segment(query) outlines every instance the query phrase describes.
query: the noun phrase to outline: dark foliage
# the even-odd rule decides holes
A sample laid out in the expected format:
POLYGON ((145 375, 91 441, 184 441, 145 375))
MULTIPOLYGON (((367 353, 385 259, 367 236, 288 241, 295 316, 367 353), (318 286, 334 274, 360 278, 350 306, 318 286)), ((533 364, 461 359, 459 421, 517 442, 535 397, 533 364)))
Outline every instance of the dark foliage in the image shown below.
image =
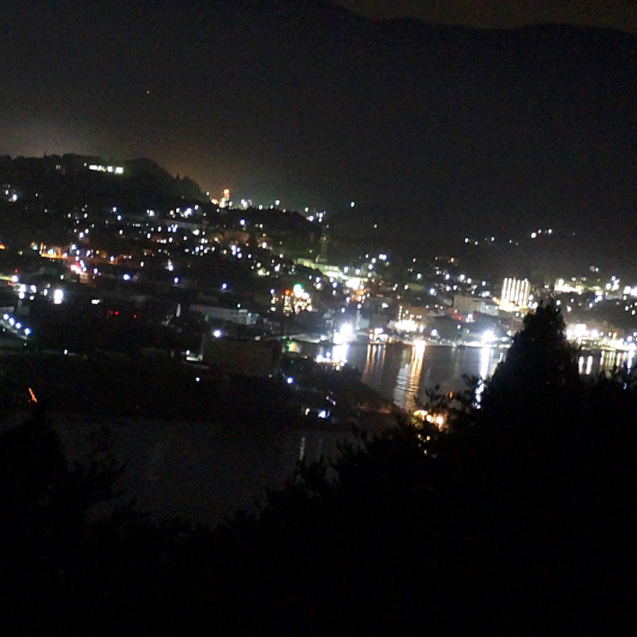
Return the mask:
POLYGON ((98 520, 90 515, 94 508, 118 496, 115 484, 123 469, 109 455, 107 438, 95 439, 88 463, 69 466, 60 439, 47 420, 40 405, 24 424, 3 431, 0 435, 0 569, 2 577, 0 585, 0 602, 4 616, 21 622, 22 627, 45 627, 57 615, 68 609, 75 580, 83 570, 83 553, 89 542, 93 526, 98 520))
POLYGON ((500 363, 488 384, 482 397, 482 423, 497 426, 499 421, 503 428, 509 429, 515 424, 525 423, 534 429, 540 424, 570 416, 580 389, 580 382, 577 364, 577 349, 565 339, 564 322, 558 308, 551 304, 539 306, 536 311, 527 315, 524 320, 524 329, 516 334, 504 362, 500 363))
POLYGON ((635 533, 637 385, 635 374, 624 369, 588 384, 577 377, 573 351, 565 339, 560 314, 549 304, 528 317, 507 358, 476 403, 475 382, 467 392, 451 397, 431 393, 422 408, 445 415, 450 429, 442 431, 424 421, 401 416, 394 428, 379 436, 358 435, 358 443, 343 444, 338 460, 299 466, 298 473, 285 489, 274 492, 258 517, 238 516, 232 524, 212 531, 173 522, 157 527, 129 508, 92 521, 86 514, 92 503, 108 495, 115 467, 103 456, 82 473, 67 468, 56 436, 38 419, 0 437, 3 495, 3 601, 9 612, 58 631, 96 634, 143 630, 155 634, 261 633, 265 630, 282 634, 409 634, 498 631, 511 633, 614 630, 632 625, 635 584, 633 549, 635 533))
POLYGON ((589 386, 578 377, 575 352, 565 338, 561 314, 550 304, 528 316, 508 355, 481 396, 478 408, 474 389, 454 399, 432 393, 423 407, 446 416, 451 431, 443 433, 422 423, 402 422, 382 437, 363 440, 359 447, 347 446, 335 464, 301 468, 297 482, 273 497, 260 519, 237 533, 248 577, 237 584, 237 592, 248 590, 255 600, 249 607, 259 612, 240 615, 241 627, 256 629, 259 622, 317 633, 417 633, 427 630, 583 630, 592 626, 619 627, 631 620, 633 583, 632 539, 637 526, 634 513, 637 403, 634 378, 625 372, 603 377, 589 386))

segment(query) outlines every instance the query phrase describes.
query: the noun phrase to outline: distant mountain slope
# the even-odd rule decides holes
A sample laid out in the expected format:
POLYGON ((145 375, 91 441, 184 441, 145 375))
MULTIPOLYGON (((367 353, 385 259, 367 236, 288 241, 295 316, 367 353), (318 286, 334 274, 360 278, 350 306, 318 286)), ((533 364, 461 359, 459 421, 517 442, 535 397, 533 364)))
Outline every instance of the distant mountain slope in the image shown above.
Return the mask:
POLYGON ((369 21, 325 0, 175 0, 78 3, 61 0, 40 13, 21 2, 7 8, 0 45, 0 57, 16 61, 1 68, 4 91, 0 120, 0 150, 23 144, 25 117, 39 133, 32 145, 43 148, 41 139, 86 140, 103 155, 149 155, 173 172, 188 173, 216 194, 228 186, 236 196, 267 204, 279 199, 286 208, 314 207, 328 210, 328 217, 350 217, 370 225, 376 218, 387 222, 388 232, 406 241, 436 244, 442 252, 449 241, 465 236, 518 235, 543 227, 575 232, 584 254, 594 258, 632 254, 637 248, 637 37, 610 30, 547 25, 502 31, 485 31, 429 25, 409 20, 369 21), (34 85, 45 97, 33 100, 34 85))
POLYGON ((121 162, 107 161, 98 157, 68 154, 62 156, 28 157, 0 157, 0 184, 9 185, 20 193, 20 198, 33 199, 37 198, 41 201, 49 201, 53 204, 79 205, 115 201, 144 207, 149 205, 168 204, 175 201, 206 201, 206 197, 196 183, 188 178, 173 177, 166 170, 150 159, 141 158, 121 162))

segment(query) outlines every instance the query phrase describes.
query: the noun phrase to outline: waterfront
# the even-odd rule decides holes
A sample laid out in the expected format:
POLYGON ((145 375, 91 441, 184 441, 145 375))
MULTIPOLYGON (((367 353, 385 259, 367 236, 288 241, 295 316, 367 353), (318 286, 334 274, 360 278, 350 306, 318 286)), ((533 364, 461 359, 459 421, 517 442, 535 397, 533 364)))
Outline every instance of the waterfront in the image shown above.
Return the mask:
MULTIPOLYGON (((467 388, 462 376, 478 376, 485 381, 492 375, 499 362, 505 358, 507 350, 487 345, 481 347, 459 346, 444 346, 421 341, 412 345, 392 344, 355 343, 336 345, 326 345, 303 342, 292 342, 292 350, 311 357, 322 357, 345 362, 359 370, 362 382, 376 390, 384 398, 403 408, 413 409, 415 396, 422 399, 426 391, 439 385, 441 392, 460 391, 467 388)), ((595 376, 601 372, 628 363, 629 368, 634 362, 634 352, 609 351, 585 352, 577 358, 580 374, 595 376)))
MULTIPOLYGON (((302 458, 311 461, 336 454, 337 442, 345 438, 352 440, 350 422, 307 420, 292 426, 264 426, 257 414, 230 424, 208 419, 194 420, 193 386, 200 386, 194 382, 183 394, 188 396, 188 417, 176 420, 136 416, 130 417, 72 413, 67 408, 50 414, 51 421, 60 435, 71 461, 86 462, 92 439, 105 428, 109 433, 114 457, 127 467, 121 483, 125 499, 134 498, 139 508, 158 520, 174 516, 212 526, 224 521, 239 509, 255 513, 266 498, 267 489, 281 487, 292 477, 297 461, 302 458)), ((348 345, 330 346, 293 342, 293 349, 304 355, 329 357, 334 360, 345 360, 360 371, 362 381, 398 406, 412 409, 414 395, 424 397, 425 391, 438 385, 443 392, 464 389, 463 375, 490 376, 499 362, 506 354, 506 350, 489 347, 449 347, 420 342, 414 345, 353 343, 348 345)), ((580 355, 580 372, 594 375, 601 368, 609 368, 624 361, 626 353, 597 353, 580 355)), ((94 378, 97 385, 124 399, 110 383, 116 376, 101 369, 94 378)), ((57 377, 84 378, 81 374, 70 375, 68 366, 64 375, 50 361, 45 368, 57 377)), ((366 421, 366 426, 381 430, 387 421, 379 417, 366 421)), ((49 385, 60 401, 60 387, 49 385)), ((67 366, 79 361, 61 356, 67 366)), ((91 395, 86 388, 74 394, 91 395)), ((182 387, 172 379, 173 391, 182 387)), ((130 379, 131 374, 119 374, 130 379)))
POLYGON ((462 375, 478 376, 484 379, 489 377, 505 354, 506 350, 488 346, 480 347, 456 347, 427 344, 422 341, 412 345, 354 343, 330 346, 308 343, 295 343, 293 350, 308 356, 329 358, 346 362, 360 371, 362 382, 376 390, 384 398, 403 408, 413 409, 415 397, 423 398, 427 389, 433 389, 437 384, 443 392, 463 390, 466 386, 462 375))

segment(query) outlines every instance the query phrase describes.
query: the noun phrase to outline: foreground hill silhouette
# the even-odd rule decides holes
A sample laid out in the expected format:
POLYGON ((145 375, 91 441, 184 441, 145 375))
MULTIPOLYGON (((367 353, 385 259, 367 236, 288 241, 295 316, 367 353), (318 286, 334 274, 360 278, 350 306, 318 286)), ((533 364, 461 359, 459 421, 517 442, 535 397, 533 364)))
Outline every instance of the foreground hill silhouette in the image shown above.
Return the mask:
POLYGON ((445 435, 405 421, 383 437, 367 441, 363 448, 349 448, 328 472, 321 466, 306 467, 285 493, 275 494, 260 520, 243 531, 240 555, 246 556, 237 592, 246 590, 267 620, 283 629, 294 617, 297 629, 316 627, 319 633, 349 633, 414 634, 426 630, 503 629, 513 631, 623 626, 631 620, 634 567, 631 548, 636 527, 634 514, 637 404, 635 376, 624 372, 588 385, 577 375, 576 350, 566 341, 561 313, 549 304, 527 317, 506 358, 483 393, 479 409, 469 393, 455 403, 444 397, 436 397, 437 411, 444 411, 453 430, 445 435))
MULTIPOLYGON (((125 626, 158 633, 260 632, 264 629, 287 634, 396 634, 447 633, 458 630, 524 632, 568 630, 612 630, 633 624, 636 463, 637 383, 627 369, 589 384, 576 375, 576 350, 565 340, 560 312, 548 304, 528 316, 507 357, 477 401, 474 390, 459 394, 459 399, 433 395, 424 407, 446 415, 449 431, 441 432, 414 418, 405 418, 381 437, 360 436, 360 445, 344 445, 338 461, 299 466, 297 477, 283 490, 272 492, 267 506, 258 517, 238 516, 233 523, 213 531, 171 523, 157 528, 130 511, 83 523, 83 542, 64 542, 64 536, 25 522, 29 535, 13 526, 14 514, 3 505, 4 557, 25 568, 4 571, 35 582, 31 589, 6 584, 2 599, 9 611, 42 622, 44 617, 59 630, 111 634, 125 626), (38 562, 32 561, 29 542, 41 547, 38 562)), ((46 497, 16 492, 34 511, 46 506, 46 497)), ((2 450, 12 443, 5 433, 0 439, 2 450)), ((46 463, 39 462, 37 471, 47 473, 46 463)))

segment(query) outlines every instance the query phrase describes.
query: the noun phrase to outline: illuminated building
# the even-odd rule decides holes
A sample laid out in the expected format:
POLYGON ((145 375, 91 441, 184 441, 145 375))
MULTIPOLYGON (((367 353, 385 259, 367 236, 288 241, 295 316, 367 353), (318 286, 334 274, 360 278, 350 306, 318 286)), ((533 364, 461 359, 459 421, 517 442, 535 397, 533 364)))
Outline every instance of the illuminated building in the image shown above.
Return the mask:
POLYGON ((230 189, 224 189, 222 198, 220 202, 220 207, 224 208, 228 207, 228 206, 230 202, 230 189))
POLYGON ((416 306, 406 303, 399 303, 397 311, 397 317, 394 326, 396 330, 409 332, 422 331, 427 327, 429 312, 427 308, 423 306, 416 306))
POLYGON ((311 294, 305 290, 301 284, 295 284, 292 289, 287 289, 281 294, 273 294, 272 300, 273 308, 279 306, 286 316, 303 311, 312 311, 311 294))
POLYGON ((89 170, 97 172, 104 172, 112 174, 122 175, 124 172, 124 168, 121 166, 115 166, 107 165, 109 166, 98 164, 90 164, 88 166, 89 170))
POLYGON ((526 279, 519 279, 512 277, 508 277, 503 280, 502 290, 500 298, 500 308, 506 310, 527 309, 530 292, 530 282, 526 279))
POLYGON ((412 321, 418 323, 424 323, 428 312, 427 308, 423 306, 416 306, 406 303, 401 303, 398 305, 397 316, 397 322, 406 321, 412 321))
POLYGON ((581 279, 579 280, 572 278, 569 282, 561 278, 555 281, 554 286, 554 293, 570 293, 581 294, 587 289, 585 285, 585 280, 581 279))

